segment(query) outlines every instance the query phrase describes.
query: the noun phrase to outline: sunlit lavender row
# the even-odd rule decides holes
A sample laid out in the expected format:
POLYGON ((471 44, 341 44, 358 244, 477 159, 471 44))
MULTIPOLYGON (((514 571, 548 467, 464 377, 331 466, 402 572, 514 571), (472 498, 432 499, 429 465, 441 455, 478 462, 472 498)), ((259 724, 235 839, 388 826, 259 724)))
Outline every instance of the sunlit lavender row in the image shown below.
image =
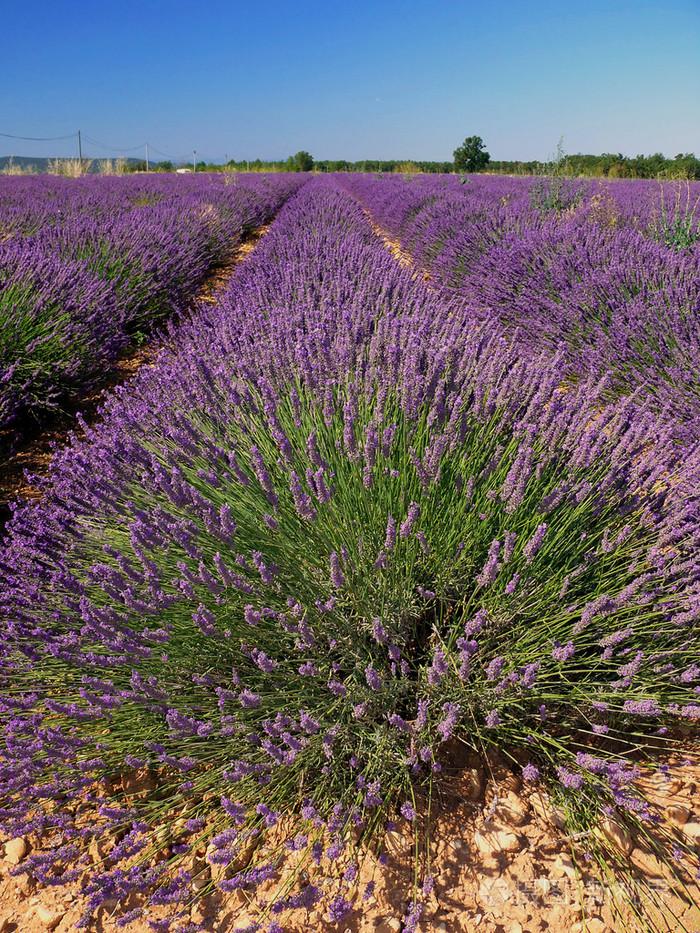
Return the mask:
MULTIPOLYGON (((493 181, 482 216, 467 224, 469 197, 454 179, 432 203, 483 245, 464 261, 470 290, 435 288, 395 261, 366 215, 399 235, 388 214, 403 216, 403 193, 428 182, 366 181, 351 195, 345 180, 315 179, 291 197, 217 304, 204 306, 177 327, 159 361, 112 397, 97 425, 56 455, 40 501, 17 509, 2 554, 2 710, 5 733, 0 782, 7 790, 1 816, 5 832, 38 840, 22 867, 49 885, 83 878, 86 930, 115 905, 124 925, 146 916, 157 930, 200 930, 190 906, 208 894, 242 892, 258 918, 252 928, 279 933, 296 910, 306 910, 310 929, 344 928, 373 894, 359 879, 368 851, 384 859, 386 833, 397 829, 413 838, 414 881, 404 893, 403 930, 417 930, 434 882, 430 860, 431 802, 460 749, 501 751, 528 786, 547 787, 588 861, 626 871, 612 842, 595 829, 603 818, 648 840, 661 859, 698 870, 692 850, 671 837, 637 785, 700 719, 700 506, 700 447, 690 438, 680 447, 675 423, 639 396, 611 392, 599 373, 580 368, 571 381, 572 347, 554 328, 541 339, 515 340, 509 314, 479 313, 494 305, 498 283, 478 282, 476 266, 518 232, 524 250, 536 236, 563 236, 592 222, 580 216, 542 220, 518 180, 493 181), (135 794, 121 789, 128 774, 138 775, 135 794), (90 862, 91 841, 99 840, 100 865, 90 862), (522 205, 508 214, 508 189, 522 205)), ((429 259, 407 231, 404 242, 443 284, 440 255, 457 247, 452 233, 429 259)))
POLYGON ((700 184, 628 181, 609 183, 578 180, 473 177, 463 184, 456 178, 381 179, 355 175, 344 184, 361 198, 378 225, 400 241, 443 293, 461 298, 479 318, 493 318, 503 325, 522 355, 543 350, 564 354, 568 377, 607 379, 609 393, 642 395, 697 438, 700 428, 700 184))
POLYGON ((143 179, 32 179, 8 177, 0 179, 0 429, 23 415, 59 405, 67 392, 83 386, 96 376, 130 344, 169 317, 183 311, 213 267, 230 254, 245 233, 267 221, 299 183, 288 177, 243 177, 232 184, 207 176, 193 180, 169 176, 143 179))

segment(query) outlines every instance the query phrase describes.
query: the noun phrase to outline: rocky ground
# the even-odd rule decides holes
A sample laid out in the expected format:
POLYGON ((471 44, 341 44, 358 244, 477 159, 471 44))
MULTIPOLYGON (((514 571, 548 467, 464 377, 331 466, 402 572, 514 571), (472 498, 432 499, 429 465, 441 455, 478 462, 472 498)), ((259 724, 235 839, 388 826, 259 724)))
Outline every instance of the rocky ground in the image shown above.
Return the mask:
MULTIPOLYGON (((432 868, 435 885, 420 925, 420 931, 507 933, 575 933, 613 931, 700 931, 700 888, 696 879, 685 889, 644 845, 610 824, 603 829, 648 891, 641 899, 649 919, 640 921, 620 885, 604 884, 582 857, 582 840, 566 837, 560 814, 541 790, 530 790, 506 767, 494 760, 485 767, 465 767, 446 782, 433 829, 432 868)), ((387 862, 382 866, 370 855, 361 867, 361 890, 370 879, 376 884, 375 894, 338 925, 329 922, 325 909, 286 915, 285 931, 340 930, 344 933, 399 933, 413 874, 411 836, 395 830, 386 837, 387 862)), ((79 885, 40 890, 25 875, 11 876, 37 844, 37 839, 16 839, 6 841, 0 879, 0 933, 36 933, 71 930, 82 912, 79 885)), ((679 839, 686 838, 700 853, 700 757, 676 762, 646 781, 644 789, 679 839)), ((192 907, 191 917, 213 933, 243 930, 256 918, 255 905, 240 893, 207 899, 192 907)), ((110 933, 119 927, 104 909, 90 929, 96 933, 110 933)), ((150 928, 138 920, 128 930, 143 933, 150 928)), ((322 863, 319 872, 338 873, 322 863)), ((197 855, 205 865, 206 851, 197 855)))

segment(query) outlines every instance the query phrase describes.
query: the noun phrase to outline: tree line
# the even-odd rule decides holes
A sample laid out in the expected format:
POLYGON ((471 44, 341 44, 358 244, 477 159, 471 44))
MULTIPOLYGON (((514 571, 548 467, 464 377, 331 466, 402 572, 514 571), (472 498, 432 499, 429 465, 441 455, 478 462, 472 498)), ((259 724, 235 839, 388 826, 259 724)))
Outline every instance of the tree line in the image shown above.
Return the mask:
MULTIPOLYGON (((196 171, 219 172, 223 171, 242 172, 322 172, 425 173, 482 172, 513 175, 555 175, 620 178, 669 178, 700 179, 700 159, 692 153, 679 153, 671 159, 660 153, 649 155, 627 156, 620 153, 586 154, 565 154, 559 149, 556 157, 548 161, 492 160, 479 136, 467 137, 455 151, 453 161, 400 160, 319 160, 303 150, 284 160, 230 160, 224 164, 200 162, 196 164, 196 171)), ((175 167, 171 162, 151 163, 151 171, 173 171, 175 167)), ((145 171, 145 163, 130 161, 128 167, 130 171, 145 171)))

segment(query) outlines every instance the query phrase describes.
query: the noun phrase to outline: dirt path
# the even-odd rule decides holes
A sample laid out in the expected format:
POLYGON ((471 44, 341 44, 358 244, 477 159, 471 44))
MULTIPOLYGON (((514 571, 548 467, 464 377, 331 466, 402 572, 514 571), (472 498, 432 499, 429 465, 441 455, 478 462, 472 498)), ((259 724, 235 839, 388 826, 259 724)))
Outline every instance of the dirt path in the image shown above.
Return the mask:
MULTIPOLYGON (((38 497, 38 491, 27 479, 25 474, 43 476, 47 474, 54 450, 65 444, 70 433, 74 432, 80 435, 81 429, 76 417, 79 412, 88 425, 95 423, 99 416, 99 410, 110 391, 131 379, 142 367, 154 364, 163 345, 163 335, 155 332, 144 344, 130 347, 103 375, 97 384, 64 399, 63 408, 40 421, 27 417, 20 429, 0 431, 0 533, 11 514, 10 503, 19 499, 30 499, 38 497)), ((248 232, 227 260, 210 274, 193 300, 193 307, 198 302, 216 302, 218 294, 226 287, 235 269, 255 248, 257 243, 270 227, 269 223, 248 232)))
POLYGON ((404 247, 399 240, 394 238, 383 228, 375 222, 369 210, 361 205, 362 209, 373 232, 383 243, 387 249, 400 266, 412 270, 413 279, 421 278, 428 284, 431 280, 431 274, 427 271, 421 271, 417 268, 415 260, 412 256, 404 247))

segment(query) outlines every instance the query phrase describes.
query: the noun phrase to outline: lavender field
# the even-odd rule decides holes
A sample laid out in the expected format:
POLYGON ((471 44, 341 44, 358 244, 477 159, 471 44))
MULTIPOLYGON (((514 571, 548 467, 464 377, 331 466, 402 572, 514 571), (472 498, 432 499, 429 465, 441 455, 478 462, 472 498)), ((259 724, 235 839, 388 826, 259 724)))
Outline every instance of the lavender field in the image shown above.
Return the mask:
POLYGON ((56 920, 25 929, 221 931, 400 930, 678 930, 698 930, 700 645, 700 184, 495 176, 274 175, 0 180, 0 425, 21 445, 23 433, 103 376, 121 353, 159 333, 158 357, 108 396, 96 420, 58 446, 32 500, 16 502, 0 543, 0 706, 4 736, 0 764, 0 821, 15 877, 29 877, 56 920), (519 914, 512 902, 499 913, 482 883, 544 857, 545 848, 572 867, 567 880, 603 886, 601 903, 576 902, 567 913, 549 888, 519 914), (251 231, 271 225, 211 301, 200 301, 202 285, 251 231))

